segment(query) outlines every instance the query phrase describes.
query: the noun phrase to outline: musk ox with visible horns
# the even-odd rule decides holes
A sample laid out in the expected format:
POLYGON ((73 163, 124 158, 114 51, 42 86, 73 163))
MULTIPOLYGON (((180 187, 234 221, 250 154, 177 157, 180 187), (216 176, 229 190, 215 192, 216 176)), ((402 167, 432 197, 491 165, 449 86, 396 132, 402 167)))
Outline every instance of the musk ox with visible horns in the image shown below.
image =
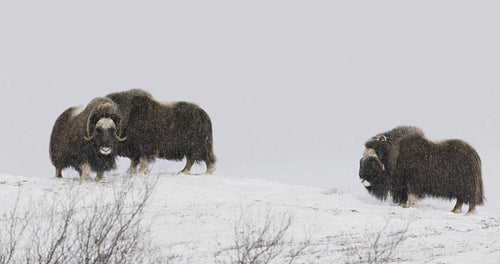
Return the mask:
POLYGON ((420 133, 413 132, 401 136, 397 141, 392 143, 392 149, 387 164, 384 164, 380 156, 386 154, 377 152, 375 148, 376 144, 370 141, 366 144, 367 148, 364 156, 360 163, 360 178, 364 181, 369 183, 367 189, 372 188, 374 195, 383 200, 387 195, 386 189, 391 193, 394 202, 398 202, 402 207, 413 206, 416 199, 428 196, 457 200, 452 212, 460 213, 464 202, 470 206, 467 214, 474 213, 476 205, 484 204, 484 195, 481 171, 481 163, 479 155, 470 145, 460 140, 446 140, 438 142, 430 141, 420 133), (385 196, 381 195, 385 192, 385 196))
POLYGON ((115 143, 126 139, 118 136, 119 131, 120 113, 115 103, 108 98, 96 98, 89 103, 85 108, 81 107, 72 107, 63 112, 57 119, 53 127, 50 139, 49 151, 51 160, 56 169, 56 177, 62 177, 62 170, 68 167, 72 167, 77 170, 81 178, 85 180, 90 180, 90 171, 97 172, 97 179, 102 179, 104 171, 110 170, 115 167, 115 143))
POLYGON ((123 114, 121 137, 126 137, 127 141, 121 142, 117 145, 117 155, 130 158, 131 162, 129 173, 135 173, 140 163, 139 172, 148 172, 148 164, 157 158, 179 161, 186 157, 186 165, 181 172, 189 174, 193 164, 197 162, 205 162, 207 173, 213 173, 216 160, 213 150, 212 126, 211 121, 207 113, 195 104, 184 102, 177 102, 169 104, 157 102, 149 93, 139 89, 135 89, 106 95, 116 103, 123 114))
POLYGON ((360 162, 360 175, 362 182, 371 194, 380 199, 385 200, 389 194, 391 182, 389 173, 394 166, 396 159, 400 140, 406 136, 411 135, 419 135, 424 136, 424 134, 420 128, 409 126, 400 126, 388 131, 377 135, 373 137, 368 141, 365 144, 366 149, 360 162))

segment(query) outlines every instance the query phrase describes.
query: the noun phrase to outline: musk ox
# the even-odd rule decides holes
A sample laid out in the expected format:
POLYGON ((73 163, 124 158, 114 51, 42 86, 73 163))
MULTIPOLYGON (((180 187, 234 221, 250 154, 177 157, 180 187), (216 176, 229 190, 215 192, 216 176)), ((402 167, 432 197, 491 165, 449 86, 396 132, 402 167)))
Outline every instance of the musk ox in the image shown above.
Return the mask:
POLYGON ((49 151, 51 160, 56 169, 56 177, 62 178, 62 170, 68 167, 72 167, 77 170, 81 178, 85 180, 90 180, 90 171, 97 172, 97 179, 102 179, 104 171, 115 168, 115 148, 116 142, 121 142, 126 139, 118 136, 120 119, 121 119, 119 111, 114 102, 108 98, 96 98, 89 103, 85 108, 81 107, 72 107, 63 112, 57 119, 53 127, 50 139, 49 151))
MULTIPOLYGON (((470 206, 467 214, 474 213, 476 205, 484 204, 484 194, 481 173, 481 163, 479 155, 470 145, 460 140, 446 140, 438 142, 433 142, 418 133, 411 133, 401 137, 393 146, 388 165, 393 166, 387 169, 374 148, 366 148, 364 157, 361 161, 360 174, 361 179, 369 182, 370 186, 376 190, 384 190, 388 189, 392 196, 394 201, 405 207, 413 206, 416 199, 428 196, 457 200, 452 212, 460 213, 464 202, 470 206)), ((378 193, 378 198, 386 198, 378 193)))
POLYGON ((131 162, 129 173, 136 173, 140 163, 139 172, 148 172, 148 164, 158 158, 179 161, 186 157, 186 164, 181 173, 189 174, 193 164, 197 162, 205 162, 207 173, 212 174, 216 160, 213 150, 212 126, 211 121, 207 113, 195 104, 184 102, 177 102, 169 104, 161 103, 153 99, 149 93, 139 89, 135 89, 106 95, 117 104, 124 117, 121 123, 121 138, 126 136, 127 140, 117 145, 117 155, 130 158, 131 162))

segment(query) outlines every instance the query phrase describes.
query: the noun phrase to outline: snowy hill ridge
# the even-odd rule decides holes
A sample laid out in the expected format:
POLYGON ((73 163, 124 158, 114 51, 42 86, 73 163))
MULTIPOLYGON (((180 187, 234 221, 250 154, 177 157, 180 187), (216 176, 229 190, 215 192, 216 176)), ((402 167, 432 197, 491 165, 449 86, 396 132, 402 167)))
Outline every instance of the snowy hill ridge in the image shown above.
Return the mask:
MULTIPOLYGON (((478 207, 479 214, 470 216, 458 215, 433 207, 426 199, 417 203, 416 208, 404 209, 387 202, 381 203, 365 194, 339 190, 289 185, 278 182, 218 175, 179 175, 163 174, 159 177, 144 215, 151 223, 152 237, 166 255, 170 256, 173 263, 229 263, 236 258, 234 248, 239 235, 252 233, 247 228, 261 230, 259 225, 271 225, 270 231, 284 227, 285 220, 290 220, 290 225, 284 237, 282 250, 272 263, 288 263, 290 252, 305 245, 292 263, 362 263, 372 261, 374 255, 383 248, 394 249, 389 258, 378 262, 411 263, 500 263, 500 216, 484 212, 478 207)), ((28 204, 48 198, 48 194, 69 196, 73 192, 80 194, 87 199, 100 199, 105 203, 113 194, 114 183, 123 176, 108 176, 105 183, 87 182, 82 183, 74 179, 29 178, 0 174, 0 197, 2 204, 0 208, 3 222, 7 219, 19 195, 19 209, 29 208, 28 204)))

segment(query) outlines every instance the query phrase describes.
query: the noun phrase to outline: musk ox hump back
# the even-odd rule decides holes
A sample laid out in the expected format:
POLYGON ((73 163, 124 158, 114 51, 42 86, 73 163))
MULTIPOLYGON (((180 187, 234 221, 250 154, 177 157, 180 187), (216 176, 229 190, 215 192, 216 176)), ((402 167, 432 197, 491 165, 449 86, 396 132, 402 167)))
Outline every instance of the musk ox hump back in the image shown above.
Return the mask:
POLYGON ((399 126, 391 130, 377 135, 373 137, 368 141, 365 144, 366 149, 374 149, 380 160, 388 170, 392 170, 394 168, 396 160, 398 155, 399 147, 399 141, 407 136, 414 135, 419 135, 424 136, 423 132, 420 128, 412 126, 399 126))

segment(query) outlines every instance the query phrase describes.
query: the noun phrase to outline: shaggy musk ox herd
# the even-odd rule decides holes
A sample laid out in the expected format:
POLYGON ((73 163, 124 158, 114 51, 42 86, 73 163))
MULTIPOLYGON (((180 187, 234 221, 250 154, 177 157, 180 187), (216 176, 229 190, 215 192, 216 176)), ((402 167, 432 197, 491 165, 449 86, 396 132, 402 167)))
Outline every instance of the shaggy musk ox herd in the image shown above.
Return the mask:
MULTIPOLYGON (((206 163, 206 172, 212 174, 216 160, 213 149, 212 123, 207 113, 195 104, 184 102, 178 102, 167 104, 156 101, 149 92, 138 89, 114 93, 94 99, 85 107, 72 107, 63 112, 57 119, 53 127, 49 145, 50 158, 56 169, 56 177, 62 177, 62 170, 70 166, 77 170, 82 180, 91 180, 90 173, 97 172, 96 180, 102 179, 104 172, 115 168, 117 156, 130 158, 131 164, 128 173, 148 173, 148 164, 158 158, 177 161, 186 159, 186 164, 181 173, 189 174, 194 163, 201 162, 206 163)), ((427 139, 420 128, 408 126, 401 126, 375 136, 365 143, 366 148, 360 161, 359 176, 369 193, 379 199, 384 200, 390 195, 394 201, 404 207, 412 207, 416 199, 428 196, 457 200, 452 212, 460 213, 464 203, 469 205, 468 214, 475 212, 475 207, 484 203, 484 196, 480 157, 471 146, 460 140, 447 140, 436 142, 427 139)))
POLYGON ((388 132, 377 135, 364 144, 366 148, 360 163, 359 175, 367 190, 376 197, 384 201, 390 193, 394 202, 398 203, 405 208, 414 205, 415 199, 430 196, 457 200, 452 212, 460 213, 464 202, 469 205, 468 214, 474 213, 476 205, 484 204, 484 195, 481 171, 481 161, 479 155, 470 145, 460 140, 447 140, 436 142, 427 139, 418 127, 398 127, 388 132))
POLYGON ((186 165, 182 172, 188 174, 193 164, 202 161, 206 163, 207 173, 213 173, 216 160, 213 150, 212 126, 210 119, 206 112, 192 103, 180 102, 166 104, 158 102, 147 92, 137 89, 110 94, 105 97, 100 97, 93 100, 84 108, 72 107, 68 109, 57 118, 51 134, 49 151, 51 160, 56 169, 56 177, 62 177, 62 170, 68 167, 72 167, 77 170, 83 180, 90 180, 90 171, 98 172, 96 179, 102 179, 104 172, 115 168, 117 155, 132 159, 129 172, 133 173, 137 172, 137 167, 140 163, 140 172, 146 173, 148 169, 148 163, 158 158, 178 161, 186 157, 186 165))

